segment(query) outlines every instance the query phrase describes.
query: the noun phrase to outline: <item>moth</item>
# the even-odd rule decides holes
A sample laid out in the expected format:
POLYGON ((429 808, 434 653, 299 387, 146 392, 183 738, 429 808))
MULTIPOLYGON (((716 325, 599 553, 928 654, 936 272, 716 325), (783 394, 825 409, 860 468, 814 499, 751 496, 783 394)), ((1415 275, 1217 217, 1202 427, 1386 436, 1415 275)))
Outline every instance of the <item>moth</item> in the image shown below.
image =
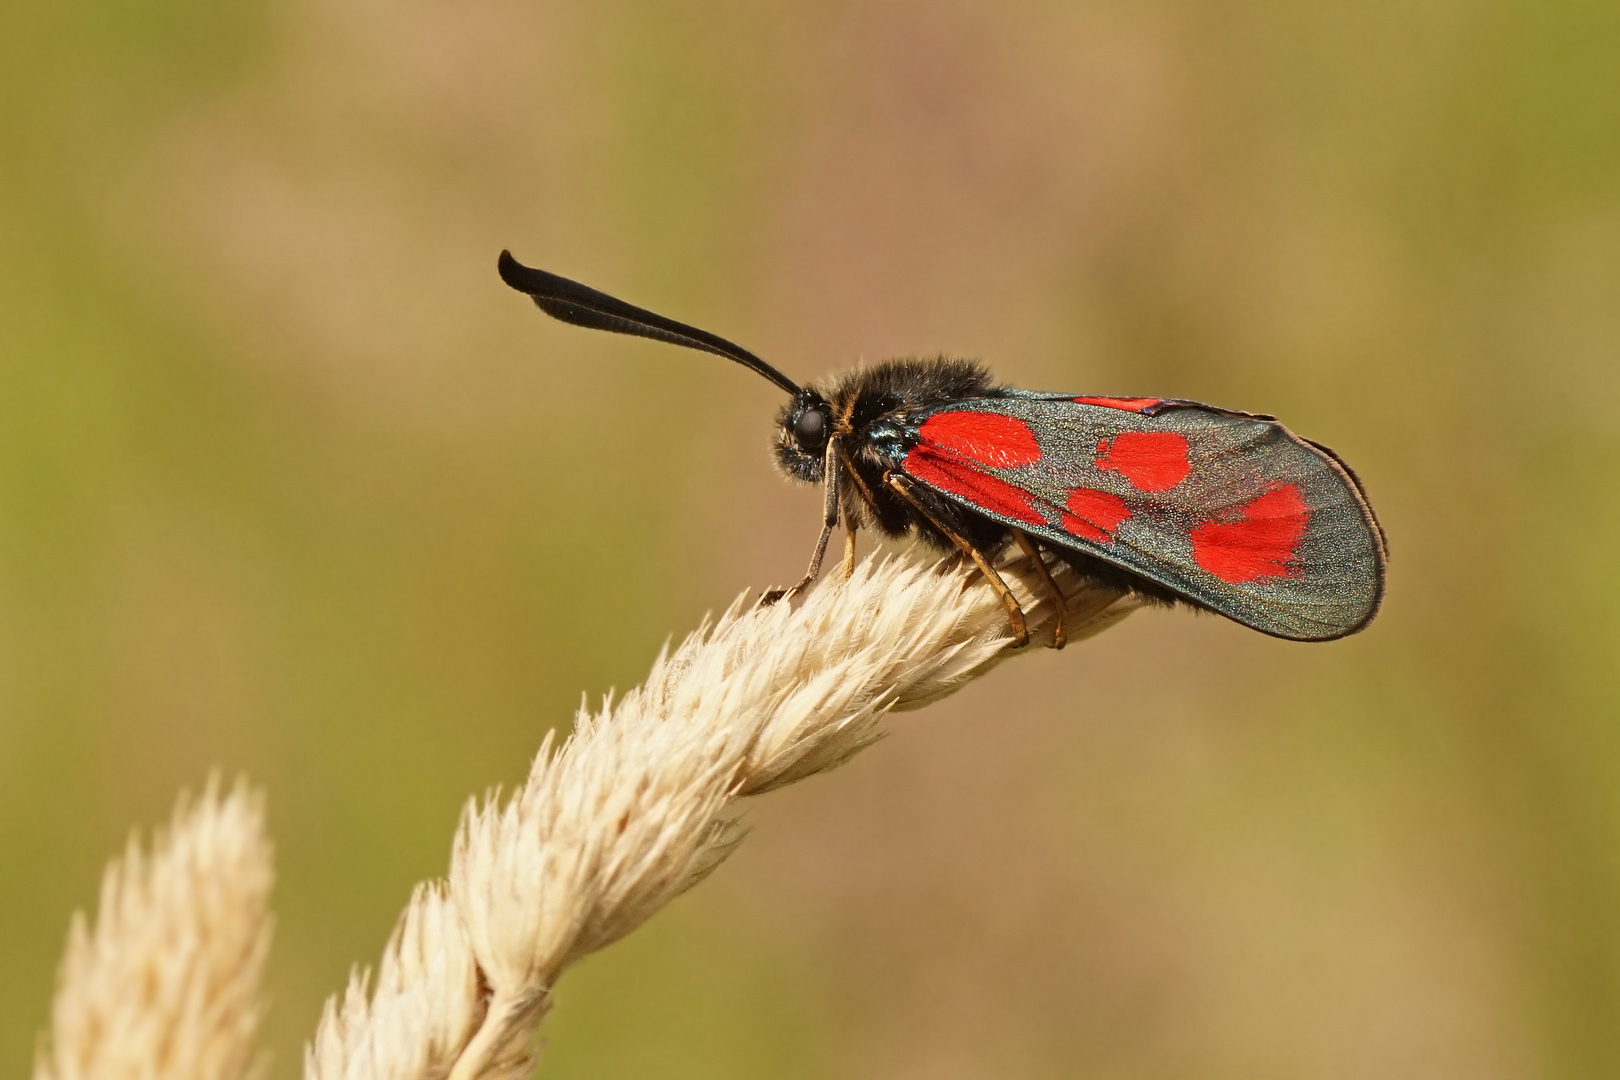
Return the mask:
POLYGON ((995 568, 997 557, 1015 544, 1030 559, 1058 604, 1057 648, 1063 645, 1062 599, 1044 559, 1063 561, 1084 578, 1133 592, 1146 600, 1209 610, 1266 634, 1298 641, 1333 640, 1364 629, 1380 608, 1387 555, 1383 532, 1354 472, 1328 447, 1295 435, 1269 415, 1232 411, 1185 399, 1034 392, 998 385, 980 362, 950 357, 893 359, 861 368, 822 384, 800 386, 758 356, 721 337, 637 307, 566 278, 524 266, 503 251, 497 265, 504 283, 530 296, 543 312, 567 323, 659 340, 726 357, 762 375, 790 397, 777 416, 773 452, 787 477, 823 488, 823 522, 808 569, 797 585, 765 594, 766 603, 794 596, 817 578, 834 528, 846 525, 845 562, 853 566, 855 531, 868 527, 893 538, 913 534, 935 548, 971 559, 1005 605, 1014 641, 1028 644, 1024 612, 995 568))

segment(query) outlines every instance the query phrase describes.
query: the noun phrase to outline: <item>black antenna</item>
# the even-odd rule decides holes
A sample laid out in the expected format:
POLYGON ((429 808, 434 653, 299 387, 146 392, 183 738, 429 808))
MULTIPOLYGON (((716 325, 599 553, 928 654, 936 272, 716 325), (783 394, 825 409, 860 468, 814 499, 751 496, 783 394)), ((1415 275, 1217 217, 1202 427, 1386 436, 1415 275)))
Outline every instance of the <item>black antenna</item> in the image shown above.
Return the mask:
POLYGON ((750 352, 720 337, 632 305, 568 279, 520 264, 508 251, 502 251, 498 263, 498 270, 503 281, 516 290, 528 294, 543 312, 562 321, 584 327, 656 339, 729 358, 758 373, 792 395, 800 395, 800 387, 770 365, 750 352))

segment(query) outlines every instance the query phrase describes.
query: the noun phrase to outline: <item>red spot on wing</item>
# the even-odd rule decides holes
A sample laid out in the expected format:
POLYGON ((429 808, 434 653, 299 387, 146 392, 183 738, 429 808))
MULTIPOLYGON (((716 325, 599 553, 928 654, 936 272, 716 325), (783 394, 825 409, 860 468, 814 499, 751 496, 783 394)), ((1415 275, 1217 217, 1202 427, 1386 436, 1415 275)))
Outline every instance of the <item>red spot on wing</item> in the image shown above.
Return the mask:
POLYGON ((1073 399, 1078 403, 1098 406, 1133 412, 1140 412, 1158 405, 1162 403, 1163 399, 1147 398, 1084 397, 1083 397, 1073 399))
POLYGON ((1041 453, 1033 432, 1025 422, 1017 418, 993 413, 966 411, 952 411, 934 414, 923 421, 919 430, 922 440, 933 447, 987 466, 1009 468, 1032 464, 1040 459, 1041 453))
POLYGON ((1045 519, 1032 508, 1028 494, 1018 488, 994 476, 979 471, 960 459, 938 453, 925 445, 919 445, 908 453, 903 465, 908 474, 940 490, 959 497, 980 509, 1033 525, 1045 524, 1045 519))
POLYGON ((1298 485, 1290 484, 1275 489, 1253 500, 1240 509, 1240 520, 1232 522, 1209 522, 1192 529, 1190 535, 1194 560, 1201 569, 1229 583, 1243 583, 1262 578, 1290 576, 1289 564, 1305 532, 1310 515, 1298 485))
POLYGON ((1123 432, 1111 440, 1098 443, 1096 465, 1100 470, 1119 472, 1136 488, 1143 491, 1164 491, 1176 487, 1189 473, 1188 442, 1184 435, 1173 432, 1123 432))
POLYGON ((1110 542, 1114 532, 1131 514, 1124 501, 1116 495, 1092 489, 1073 488, 1066 502, 1067 512, 1062 517, 1061 526, 1072 535, 1098 542, 1110 542))

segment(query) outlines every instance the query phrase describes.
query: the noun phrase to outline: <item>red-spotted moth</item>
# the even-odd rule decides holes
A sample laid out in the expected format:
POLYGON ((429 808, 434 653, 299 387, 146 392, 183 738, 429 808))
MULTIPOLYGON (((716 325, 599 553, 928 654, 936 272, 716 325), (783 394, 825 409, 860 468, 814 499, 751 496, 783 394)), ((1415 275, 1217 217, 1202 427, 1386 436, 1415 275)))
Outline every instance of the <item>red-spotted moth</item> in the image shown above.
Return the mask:
POLYGON ((998 386, 977 362, 950 358, 890 360, 849 373, 827 385, 801 387, 752 353, 715 335, 660 316, 556 275, 523 266, 503 251, 498 268, 506 284, 529 295, 545 313, 577 325, 652 338, 728 357, 765 377, 792 397, 779 413, 775 457, 789 477, 824 487, 824 522, 808 571, 795 587, 766 594, 767 601, 798 593, 816 578, 833 528, 844 522, 849 559, 858 526, 898 537, 911 531, 933 546, 971 558, 1006 603, 1014 638, 1027 643, 1023 613, 993 566, 996 555, 1012 544, 1022 547, 1044 573, 1046 555, 1061 560, 1082 575, 1163 602, 1186 602, 1276 637, 1308 641, 1331 640, 1365 628, 1379 608, 1387 553, 1379 525, 1354 473, 1330 449, 1295 435, 1269 416, 1230 411, 1188 400, 1039 393, 998 386))

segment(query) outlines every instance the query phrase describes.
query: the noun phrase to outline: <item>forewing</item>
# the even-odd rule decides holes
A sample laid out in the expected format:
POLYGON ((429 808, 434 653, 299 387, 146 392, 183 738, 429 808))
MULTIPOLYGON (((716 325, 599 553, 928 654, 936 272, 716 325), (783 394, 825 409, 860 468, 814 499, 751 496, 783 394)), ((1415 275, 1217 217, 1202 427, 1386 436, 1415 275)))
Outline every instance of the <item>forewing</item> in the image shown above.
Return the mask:
POLYGON ((1382 534, 1353 474, 1329 450, 1297 437, 1270 417, 1231 412, 1188 401, 1133 398, 1085 398, 1018 392, 1008 396, 953 403, 919 416, 903 472, 950 499, 1055 545, 1087 553, 1155 581, 1204 606, 1263 632, 1295 640, 1326 640, 1357 631, 1374 616, 1381 596, 1385 555, 1382 534))

